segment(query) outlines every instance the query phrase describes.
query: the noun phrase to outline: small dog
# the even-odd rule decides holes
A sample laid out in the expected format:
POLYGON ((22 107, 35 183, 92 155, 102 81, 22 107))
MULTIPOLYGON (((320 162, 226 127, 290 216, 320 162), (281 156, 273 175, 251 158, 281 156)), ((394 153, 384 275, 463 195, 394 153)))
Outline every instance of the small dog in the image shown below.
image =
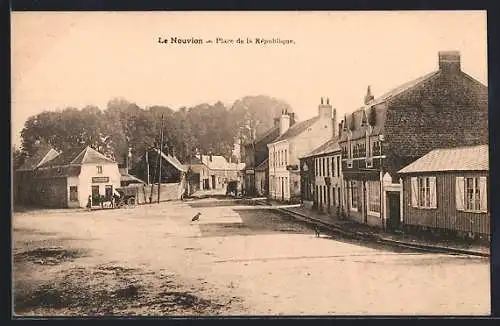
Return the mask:
POLYGON ((315 226, 315 233, 316 237, 320 237, 320 230, 318 226, 315 226))

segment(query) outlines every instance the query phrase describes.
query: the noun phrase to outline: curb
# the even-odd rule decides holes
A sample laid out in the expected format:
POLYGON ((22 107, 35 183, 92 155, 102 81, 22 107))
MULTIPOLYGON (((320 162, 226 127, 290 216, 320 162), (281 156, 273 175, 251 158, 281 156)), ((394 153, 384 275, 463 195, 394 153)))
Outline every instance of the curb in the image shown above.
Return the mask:
MULTIPOLYGON (((391 245, 428 251, 445 253, 475 256, 489 258, 491 254, 482 252, 474 251, 463 249, 454 248, 432 245, 421 244, 402 241, 389 239, 379 236, 357 231, 353 232, 334 224, 330 223, 293 211, 283 208, 276 207, 277 210, 294 217, 300 216, 302 220, 315 222, 323 225, 335 230, 335 231, 347 236, 360 239, 366 239, 373 240, 377 242, 391 245)), ((259 202, 257 202, 262 205, 272 206, 271 204, 259 202)))

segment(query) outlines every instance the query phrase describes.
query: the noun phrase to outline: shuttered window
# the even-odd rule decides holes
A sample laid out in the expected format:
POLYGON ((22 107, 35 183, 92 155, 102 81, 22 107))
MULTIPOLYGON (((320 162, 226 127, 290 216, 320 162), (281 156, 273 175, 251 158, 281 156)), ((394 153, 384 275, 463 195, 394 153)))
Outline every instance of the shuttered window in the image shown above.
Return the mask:
POLYGON ((437 208, 436 185, 436 177, 411 177, 411 201, 412 207, 419 208, 437 208))
POLYGON ((456 177, 456 187, 455 191, 456 203, 456 209, 461 211, 478 212, 487 212, 487 177, 456 177))

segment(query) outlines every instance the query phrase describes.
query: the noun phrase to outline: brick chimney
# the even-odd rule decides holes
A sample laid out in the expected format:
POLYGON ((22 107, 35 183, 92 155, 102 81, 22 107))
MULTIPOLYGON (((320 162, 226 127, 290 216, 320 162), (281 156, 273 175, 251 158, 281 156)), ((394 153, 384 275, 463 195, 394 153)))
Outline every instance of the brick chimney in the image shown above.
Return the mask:
POLYGON ((293 112, 289 112, 288 114, 290 118, 290 126, 294 125, 295 121, 295 116, 293 112))
POLYGON ((459 72, 461 71, 460 58, 460 52, 458 51, 441 51, 438 53, 439 63, 439 70, 445 73, 454 73, 459 72))
POLYGON ((284 109, 280 118, 280 135, 284 134, 289 128, 290 126, 290 117, 286 109, 284 109))
POLYGON ((370 84, 367 88, 367 92, 364 99, 364 104, 367 105, 372 101, 374 100, 374 97, 371 92, 371 87, 370 84))

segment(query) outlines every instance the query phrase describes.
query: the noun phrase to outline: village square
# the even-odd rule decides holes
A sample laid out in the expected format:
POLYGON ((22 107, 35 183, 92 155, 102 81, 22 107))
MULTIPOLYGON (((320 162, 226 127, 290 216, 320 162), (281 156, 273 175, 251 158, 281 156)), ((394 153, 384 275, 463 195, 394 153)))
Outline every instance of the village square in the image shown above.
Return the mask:
MULTIPOLYGON (((210 151, 202 151, 203 142, 186 150, 188 135, 177 142, 171 137, 175 116, 158 107, 155 116, 140 129, 137 121, 122 156, 108 152, 107 140, 66 147, 41 136, 28 143, 28 131, 39 135, 51 125, 39 115, 26 122, 25 144, 31 146, 13 173, 13 268, 14 310, 17 315, 161 315, 442 315, 489 314, 489 250, 490 226, 488 172, 488 88, 461 70, 461 54, 457 51, 441 51, 436 54, 436 70, 429 66, 429 73, 378 96, 367 85, 358 108, 340 116, 326 94, 310 107, 317 112, 314 117, 300 121, 291 108, 276 106, 272 111, 268 126, 259 131, 252 117, 245 116, 225 155, 212 146, 210 151)), ((190 129, 193 134, 208 123, 214 123, 210 130, 223 130, 221 123, 202 118, 190 129)), ((56 114, 73 114, 77 111, 64 111, 56 114)))

